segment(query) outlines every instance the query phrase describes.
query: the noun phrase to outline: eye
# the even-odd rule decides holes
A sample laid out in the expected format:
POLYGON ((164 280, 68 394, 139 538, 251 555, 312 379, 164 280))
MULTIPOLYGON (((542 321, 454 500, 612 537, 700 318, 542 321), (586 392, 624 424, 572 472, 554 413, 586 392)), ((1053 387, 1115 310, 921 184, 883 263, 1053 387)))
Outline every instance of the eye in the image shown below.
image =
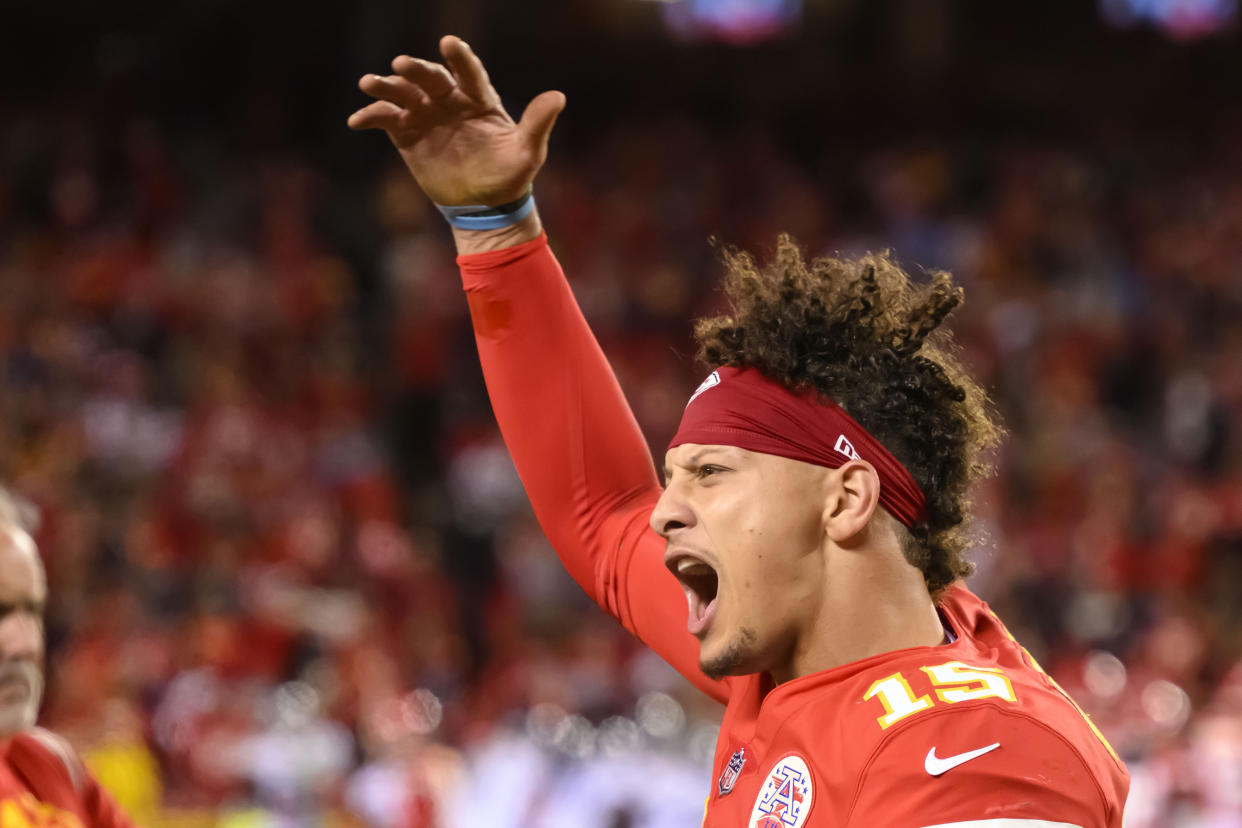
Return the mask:
POLYGON ((701 479, 718 474, 728 470, 723 467, 711 464, 706 464, 697 468, 697 476, 701 479))
POLYGON ((33 601, 28 603, 22 602, 6 603, 0 603, 0 620, 12 614, 26 613, 36 617, 42 620, 44 609, 42 603, 33 601))

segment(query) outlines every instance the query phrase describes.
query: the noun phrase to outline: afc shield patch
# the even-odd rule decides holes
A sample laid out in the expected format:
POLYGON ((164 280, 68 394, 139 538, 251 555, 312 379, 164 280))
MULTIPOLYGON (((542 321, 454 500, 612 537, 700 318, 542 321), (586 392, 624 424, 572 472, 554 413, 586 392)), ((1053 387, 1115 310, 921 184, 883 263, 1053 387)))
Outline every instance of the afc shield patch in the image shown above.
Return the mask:
POLYGON ((806 823, 813 801, 813 783, 809 769, 804 759, 796 754, 790 754, 780 760, 773 766, 760 790, 747 825, 751 828, 799 828, 806 823))
POLYGON ((733 753, 718 779, 718 791, 720 796, 725 796, 731 792, 746 761, 745 747, 733 753))

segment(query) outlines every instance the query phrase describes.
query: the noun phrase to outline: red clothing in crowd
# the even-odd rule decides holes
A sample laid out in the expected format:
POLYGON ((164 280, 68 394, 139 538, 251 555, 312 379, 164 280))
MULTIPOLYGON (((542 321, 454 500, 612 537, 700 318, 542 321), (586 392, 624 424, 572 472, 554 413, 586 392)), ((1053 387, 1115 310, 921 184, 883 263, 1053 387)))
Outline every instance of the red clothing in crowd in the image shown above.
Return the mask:
POLYGON ((7 744, 0 743, 0 828, 133 828, 133 824, 111 797, 87 771, 76 754, 62 738, 39 727, 14 736, 7 744))
POLYGON ((498 421, 540 522, 571 575, 607 611, 708 695, 728 704, 715 754, 714 778, 704 825, 713 828, 986 826, 990 828, 1064 826, 1119 828, 1128 785, 1126 769, 1080 711, 1014 640, 982 601, 957 584, 940 601, 941 616, 955 640, 948 644, 886 653, 776 685, 765 674, 711 680, 698 669, 698 643, 686 630, 686 603, 681 587, 663 566, 663 542, 647 524, 661 491, 645 440, 543 237, 509 249, 459 258, 486 380, 498 421))

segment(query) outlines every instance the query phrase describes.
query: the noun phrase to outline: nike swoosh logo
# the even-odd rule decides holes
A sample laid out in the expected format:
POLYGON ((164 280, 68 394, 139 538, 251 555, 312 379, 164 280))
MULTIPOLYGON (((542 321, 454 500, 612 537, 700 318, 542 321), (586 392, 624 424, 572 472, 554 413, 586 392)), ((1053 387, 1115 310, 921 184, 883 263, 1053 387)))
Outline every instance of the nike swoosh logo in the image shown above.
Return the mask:
POLYGON ((932 776, 938 776, 958 766, 990 752, 1000 747, 1000 743, 998 742, 981 748, 947 757, 941 758, 935 755, 936 748, 933 746, 925 758, 925 771, 932 776))

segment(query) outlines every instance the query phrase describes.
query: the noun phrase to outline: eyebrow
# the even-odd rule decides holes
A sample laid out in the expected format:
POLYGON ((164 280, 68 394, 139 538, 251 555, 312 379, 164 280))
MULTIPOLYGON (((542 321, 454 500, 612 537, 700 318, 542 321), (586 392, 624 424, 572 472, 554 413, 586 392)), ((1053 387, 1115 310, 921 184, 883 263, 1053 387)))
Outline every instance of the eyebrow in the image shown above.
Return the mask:
MULTIPOLYGON (((700 449, 688 458, 683 463, 677 464, 686 467, 694 467, 698 465, 703 455, 720 450, 720 447, 709 446, 700 449)), ((665 464, 661 470, 666 481, 672 474, 670 466, 665 464)))
POLYGON ((37 615, 41 615, 44 611, 46 607, 46 601, 38 599, 28 599, 30 600, 7 601, 0 601, 0 619, 14 612, 24 611, 37 615))

